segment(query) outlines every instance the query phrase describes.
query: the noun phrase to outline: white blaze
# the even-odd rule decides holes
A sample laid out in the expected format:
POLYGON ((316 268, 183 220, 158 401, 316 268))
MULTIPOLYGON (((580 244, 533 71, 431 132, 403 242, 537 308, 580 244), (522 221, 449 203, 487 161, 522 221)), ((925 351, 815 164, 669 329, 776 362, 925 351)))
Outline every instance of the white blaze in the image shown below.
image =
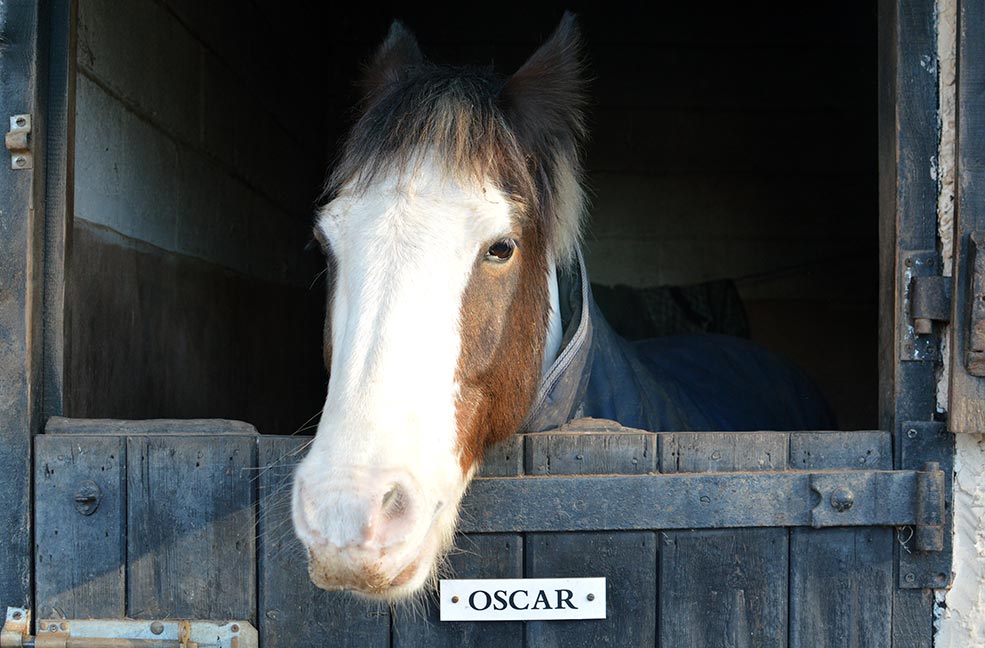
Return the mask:
MULTIPOLYGON (((316 498, 336 487, 332 475, 366 474, 366 467, 410 473, 419 488, 422 501, 414 504, 428 515, 421 515, 410 535, 423 538, 433 523, 440 534, 451 535, 458 502, 469 476, 462 475, 457 448, 456 377, 460 353, 460 309, 474 264, 490 243, 514 233, 509 202, 495 187, 463 186, 426 161, 415 166, 413 175, 386 177, 355 195, 345 192, 324 208, 317 223, 336 259, 335 289, 331 312, 332 352, 330 382, 324 410, 312 448, 298 470, 298 478, 317 491, 316 498), (442 509, 442 514, 433 521, 429 512, 442 509)), ((334 542, 352 535, 358 511, 342 506, 328 512, 310 513, 310 517, 329 525, 321 534, 334 542)))

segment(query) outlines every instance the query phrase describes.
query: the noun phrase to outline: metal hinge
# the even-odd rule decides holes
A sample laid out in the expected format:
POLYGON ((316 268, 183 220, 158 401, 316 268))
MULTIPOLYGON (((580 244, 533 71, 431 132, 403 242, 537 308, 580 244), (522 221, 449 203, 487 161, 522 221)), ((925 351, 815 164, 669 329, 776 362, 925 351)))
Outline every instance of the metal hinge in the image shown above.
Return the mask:
POLYGON ((5 136, 5 145, 11 155, 11 168, 15 170, 33 169, 33 156, 30 148, 29 135, 32 129, 32 117, 29 113, 10 116, 10 129, 5 136))
POLYGON ((249 622, 241 621, 157 620, 153 621, 124 619, 80 620, 53 619, 38 621, 38 635, 31 636, 31 612, 22 608, 7 608, 6 620, 0 633, 0 648, 232 648, 254 648, 258 645, 257 632, 249 622))
POLYGON ((939 361, 939 336, 932 322, 949 322, 951 309, 951 280, 939 274, 941 265, 938 253, 929 251, 905 252, 902 256, 900 283, 902 287, 903 316, 899 318, 900 359, 908 361, 939 361))

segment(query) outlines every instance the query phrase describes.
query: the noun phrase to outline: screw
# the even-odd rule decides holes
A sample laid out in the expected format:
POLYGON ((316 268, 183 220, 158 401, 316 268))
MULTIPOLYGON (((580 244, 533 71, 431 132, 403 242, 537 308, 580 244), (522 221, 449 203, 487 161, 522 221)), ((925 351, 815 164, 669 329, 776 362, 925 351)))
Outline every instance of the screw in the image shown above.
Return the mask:
POLYGON ((164 630, 163 624, 159 621, 155 621, 150 625, 150 629, 153 634, 158 635, 162 634, 164 630))
POLYGON ((68 631, 68 626, 67 622, 62 621, 59 625, 60 629, 63 631, 68 631))
POLYGON ((830 502, 833 508, 838 512, 845 512, 852 508, 854 501, 854 495, 852 491, 845 487, 839 487, 834 490, 830 497, 830 502))
POLYGON ((458 603, 460 599, 457 595, 453 596, 452 595, 451 602, 454 603, 458 603))
POLYGON ((912 573, 907 573, 905 576, 905 581, 908 583, 913 583, 915 580, 915 575, 912 573))
POLYGON ((905 264, 908 268, 909 267, 913 265, 913 261, 912 258, 906 258, 905 260, 905 264))
POLYGON ((593 601, 595 600, 595 596, 593 593, 589 593, 586 598, 587 598, 588 601, 593 601))
POLYGON ((576 456, 576 460, 583 460, 584 457, 583 454, 577 454, 576 456))
POLYGON ((53 623, 49 625, 48 630, 51 632, 56 632, 58 629, 58 625, 53 623))
POLYGON ((240 628, 238 624, 233 624, 231 627, 232 632, 239 632, 240 628))
POLYGON ((27 123, 25 118, 23 117, 17 117, 15 121, 16 126, 20 127, 24 127, 27 123))
POLYGON ((20 611, 15 611, 17 612, 13 612, 12 616, 14 620, 19 620, 21 619, 23 615, 20 611))
POLYGON ((14 164, 18 167, 22 167, 26 166, 27 161, 25 157, 18 155, 20 156, 15 156, 14 160, 14 164))
POLYGON ((912 428, 907 431, 907 436, 909 439, 913 439, 917 437, 918 433, 917 429, 912 428))

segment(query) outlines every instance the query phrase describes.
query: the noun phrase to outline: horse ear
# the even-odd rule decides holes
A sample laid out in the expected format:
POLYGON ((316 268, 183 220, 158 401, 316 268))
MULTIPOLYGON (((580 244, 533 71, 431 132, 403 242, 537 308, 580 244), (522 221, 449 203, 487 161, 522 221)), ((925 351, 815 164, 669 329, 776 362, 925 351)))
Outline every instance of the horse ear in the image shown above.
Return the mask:
POLYGON ((364 91, 367 95, 375 94, 387 86, 399 80, 409 67, 423 62, 423 57, 416 40, 412 33, 398 20, 394 20, 384 41, 376 52, 372 60, 366 69, 362 83, 364 91))
POLYGON ((579 139, 584 135, 583 106, 585 102, 583 91, 585 85, 582 68, 580 31, 574 14, 565 12, 554 34, 504 84, 500 97, 501 105, 512 118, 514 127, 524 131, 556 134, 560 128, 579 139))

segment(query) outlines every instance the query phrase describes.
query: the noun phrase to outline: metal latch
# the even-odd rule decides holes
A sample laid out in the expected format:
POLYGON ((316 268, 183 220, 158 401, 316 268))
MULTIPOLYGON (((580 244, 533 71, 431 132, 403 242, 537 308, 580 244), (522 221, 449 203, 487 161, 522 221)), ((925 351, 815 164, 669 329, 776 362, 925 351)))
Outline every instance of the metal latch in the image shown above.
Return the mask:
POLYGON ((29 113, 10 116, 10 129, 5 136, 5 146, 11 154, 11 168, 15 170, 33 169, 33 156, 30 149, 29 136, 32 129, 32 118, 29 113))
POLYGON ((970 262, 970 291, 968 299, 970 303, 970 317, 966 366, 969 373, 976 376, 985 376, 985 231, 975 231, 970 234, 969 256, 970 262))
POLYGON ((6 620, 0 633, 0 648, 254 648, 258 645, 257 632, 247 621, 154 620, 106 619, 67 620, 63 619, 39 620, 37 636, 30 635, 30 611, 22 608, 8 608, 6 620))

